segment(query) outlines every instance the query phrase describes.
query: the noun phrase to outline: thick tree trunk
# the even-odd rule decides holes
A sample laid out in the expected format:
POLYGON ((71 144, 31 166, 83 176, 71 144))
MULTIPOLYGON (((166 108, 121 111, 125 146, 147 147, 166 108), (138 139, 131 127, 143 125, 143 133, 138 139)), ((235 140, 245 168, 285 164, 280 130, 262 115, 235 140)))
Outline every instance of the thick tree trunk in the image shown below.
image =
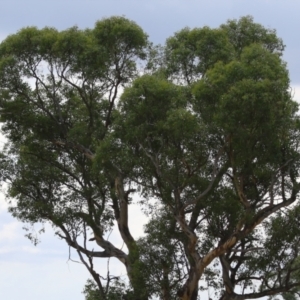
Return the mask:
POLYGON ((128 197, 130 190, 126 193, 124 187, 123 179, 120 173, 115 179, 115 191, 117 199, 114 199, 112 194, 112 198, 114 202, 114 207, 115 217, 117 221, 120 234, 122 238, 128 249, 128 259, 126 265, 127 272, 129 279, 134 291, 133 300, 148 300, 148 292, 147 292, 143 274, 137 265, 139 261, 139 250, 135 240, 132 236, 128 224, 128 197))
POLYGON ((224 291, 223 295, 220 297, 220 300, 236 300, 238 299, 238 295, 233 292, 231 293, 227 293, 229 292, 224 291))
POLYGON ((195 269, 196 268, 191 268, 189 273, 189 277, 185 284, 177 293, 179 299, 184 300, 197 300, 198 292, 198 284, 200 277, 197 273, 195 269))
POLYGON ((202 270, 196 267, 201 262, 201 258, 196 248, 197 243, 198 239, 192 228, 186 224, 186 222, 184 214, 178 214, 176 219, 186 236, 186 240, 184 244, 185 253, 188 259, 190 267, 188 279, 182 287, 177 293, 177 296, 182 300, 196 300, 198 293, 198 283, 200 278, 202 274, 202 270))

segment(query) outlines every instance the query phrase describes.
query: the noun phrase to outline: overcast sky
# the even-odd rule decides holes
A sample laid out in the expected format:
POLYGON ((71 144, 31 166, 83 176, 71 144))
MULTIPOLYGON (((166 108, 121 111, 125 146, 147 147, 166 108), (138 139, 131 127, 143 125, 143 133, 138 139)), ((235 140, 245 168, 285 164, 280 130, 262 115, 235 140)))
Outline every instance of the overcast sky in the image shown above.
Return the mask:
MULTIPOLYGON (((291 86, 294 90, 296 99, 300 100, 300 33, 300 20, 299 16, 300 6, 300 1, 296 0, 161 0, 61 0, 46 0, 32 1, 26 0, 10 1, 0 0, 0 40, 26 26, 36 26, 40 28, 50 26, 61 30, 76 25, 81 28, 93 27, 95 22, 101 18, 116 15, 122 15, 134 21, 144 29, 149 35, 150 40, 155 43, 164 43, 165 39, 184 27, 200 27, 205 26, 216 27, 230 19, 237 18, 247 15, 252 15, 255 21, 260 23, 269 28, 276 29, 278 35, 283 39, 286 46, 284 57, 290 72, 291 86)), ((23 224, 12 218, 7 212, 7 205, 0 196, 0 298, 6 300, 55 300, 66 299, 83 300, 82 288, 89 275, 82 265, 69 261, 69 254, 67 246, 55 237, 51 228, 46 227, 46 233, 41 236, 41 243, 35 247, 24 236, 23 224)), ((131 223, 133 232, 137 237, 140 232, 141 216, 132 211, 131 215, 135 217, 131 223)), ((110 264, 111 269, 125 274, 125 270, 112 260, 110 264)), ((98 265, 105 272, 107 260, 98 265)), ((117 236, 111 236, 110 240, 117 240, 117 236)), ((76 254, 72 253, 71 258, 77 259, 76 254)), ((37 226, 37 232, 41 227, 37 226)))

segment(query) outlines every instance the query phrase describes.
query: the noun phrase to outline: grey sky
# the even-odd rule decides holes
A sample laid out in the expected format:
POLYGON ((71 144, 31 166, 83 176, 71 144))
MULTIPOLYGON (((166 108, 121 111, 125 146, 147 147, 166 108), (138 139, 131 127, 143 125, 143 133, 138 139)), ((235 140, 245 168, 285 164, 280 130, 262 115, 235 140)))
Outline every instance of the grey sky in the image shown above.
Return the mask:
MULTIPOLYGON (((92 27, 98 19, 115 15, 123 15, 139 24, 149 35, 150 40, 155 43, 164 43, 165 39, 184 27, 200 27, 205 26, 216 27, 230 19, 252 14, 255 21, 260 23, 269 28, 274 28, 287 46, 284 57, 288 64, 292 87, 296 90, 296 95, 299 100, 300 82, 300 37, 299 33, 300 27, 300 1, 294 0, 173 0, 49 0, 30 1, 28 0, 12 1, 1 0, 0 5, 0 40, 26 26, 36 26, 40 28, 47 26, 63 29, 76 25, 81 28, 92 27)), ((88 274, 84 267, 76 263, 68 262, 68 249, 66 245, 53 236, 52 228, 47 228, 46 233, 41 237, 42 243, 35 247, 24 237, 23 225, 14 220, 6 211, 6 206, 2 196, 0 202, 0 298, 12 300, 23 299, 37 300, 64 299, 83 300, 82 289, 88 274)), ((138 235, 141 217, 132 221, 133 231, 138 235)), ((111 267, 116 270, 120 265, 111 260, 111 267)), ((106 268, 106 261, 101 264, 102 269, 106 268)), ((117 235, 110 238, 117 240, 117 235)), ((119 269, 124 274, 125 270, 119 269)), ((71 257, 76 258, 75 254, 71 257)))

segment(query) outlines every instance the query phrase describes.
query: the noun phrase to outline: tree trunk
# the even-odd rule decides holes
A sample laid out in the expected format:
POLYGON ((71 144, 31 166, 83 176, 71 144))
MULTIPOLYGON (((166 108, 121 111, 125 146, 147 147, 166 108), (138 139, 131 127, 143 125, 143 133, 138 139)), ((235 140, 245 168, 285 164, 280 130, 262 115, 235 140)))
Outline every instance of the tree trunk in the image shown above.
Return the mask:
POLYGON ((197 300, 198 292, 198 284, 200 277, 197 273, 194 267, 190 268, 189 277, 185 284, 177 293, 179 299, 184 300, 197 300))

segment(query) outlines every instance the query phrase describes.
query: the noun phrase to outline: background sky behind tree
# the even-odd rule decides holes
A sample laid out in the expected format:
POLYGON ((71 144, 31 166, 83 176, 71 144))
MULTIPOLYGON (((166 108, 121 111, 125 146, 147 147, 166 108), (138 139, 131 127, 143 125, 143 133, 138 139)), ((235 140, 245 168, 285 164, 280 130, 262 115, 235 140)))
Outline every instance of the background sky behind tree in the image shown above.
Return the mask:
MULTIPOLYGON (((0 0, 0 40, 26 26, 36 26, 40 28, 48 26, 62 30, 76 25, 80 28, 91 28, 97 20, 115 15, 122 15, 136 22, 149 36, 149 40, 155 44, 162 43, 175 32, 185 27, 217 27, 229 19, 239 18, 246 15, 252 15, 255 21, 268 28, 276 29, 278 36, 282 38, 286 46, 284 59, 287 63, 295 99, 300 102, 300 20, 299 16, 300 6, 300 1, 296 0, 105 0, 21 0, 17 1, 9 0, 0 0)), ((7 212, 7 205, 1 195, 0 200, 0 295, 1 299, 17 300, 18 299, 42 300, 64 299, 83 300, 82 289, 89 274, 82 265, 69 261, 69 254, 66 244, 55 237, 51 228, 46 227, 46 231, 41 237, 41 242, 36 248, 24 236, 23 224, 12 218, 7 212)), ((137 207, 133 207, 130 212, 132 233, 136 236, 141 234, 141 224, 144 220, 137 207)), ((125 273, 125 269, 118 269, 119 265, 110 260, 110 273, 117 272, 125 273)), ((108 263, 104 259, 99 267, 105 272, 108 263)), ((118 239, 117 235, 113 233, 109 239, 114 241, 118 239)), ((77 260, 76 254, 71 254, 71 258, 77 260)), ((42 227, 36 226, 37 231, 42 227)))

